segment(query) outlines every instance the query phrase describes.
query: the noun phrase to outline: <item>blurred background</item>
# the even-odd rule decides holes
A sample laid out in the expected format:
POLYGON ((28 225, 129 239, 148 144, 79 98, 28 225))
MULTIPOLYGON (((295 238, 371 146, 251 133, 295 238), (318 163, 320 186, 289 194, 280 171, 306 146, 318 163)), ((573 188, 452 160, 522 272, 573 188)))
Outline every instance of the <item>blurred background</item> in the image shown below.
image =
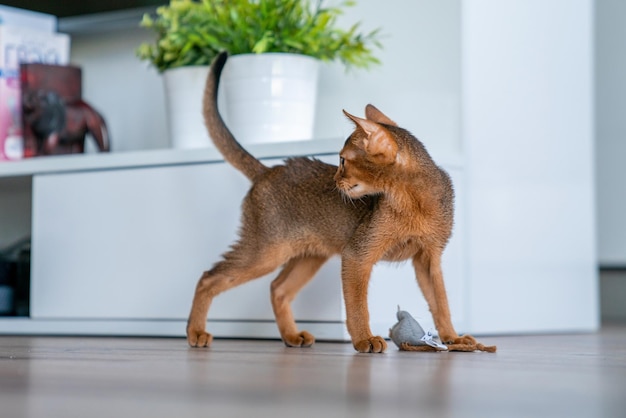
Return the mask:
MULTIPOLYGON (((551 101, 550 90, 536 101, 537 109, 547 119, 565 121, 570 118, 572 130, 583 136, 571 139, 577 150, 570 149, 567 136, 557 139, 559 149, 550 154, 555 168, 559 166, 559 153, 565 161, 574 151, 582 163, 581 171, 590 170, 592 183, 576 203, 589 208, 593 225, 584 225, 580 237, 587 241, 588 254, 598 274, 600 311, 603 321, 626 321, 626 163, 626 2, 619 0, 528 0, 508 3, 495 0, 397 0, 390 2, 361 0, 342 17, 346 25, 361 21, 365 30, 382 27, 384 48, 378 55, 383 64, 371 70, 347 73, 339 65, 327 64, 322 68, 315 138, 344 138, 352 128, 341 115, 341 108, 359 115, 366 103, 373 103, 421 139, 437 159, 465 158, 485 149, 471 144, 488 139, 498 149, 497 139, 483 137, 474 120, 489 121, 487 111, 504 107, 516 108, 506 97, 470 89, 481 69, 505 66, 509 70, 517 65, 519 80, 532 86, 535 82, 524 78, 527 73, 542 83, 541 63, 547 53, 555 61, 562 54, 564 62, 555 74, 546 69, 545 76, 565 92, 571 91, 571 104, 560 113, 547 105, 551 101), (501 25, 537 21, 536 33, 518 38, 508 37, 510 48, 522 49, 529 61, 514 64, 506 61, 508 55, 488 54, 488 50, 477 47, 482 39, 499 38, 497 21, 500 15, 501 25), (502 100, 489 106, 478 109, 482 100, 502 100), (483 32, 477 26, 482 22, 490 22, 483 32), (537 62, 532 61, 537 50, 537 62)), ((136 58, 135 51, 139 44, 152 39, 152 35, 137 26, 143 12, 153 10, 158 1, 103 1, 94 2, 28 2, 29 8, 59 15, 59 31, 70 33, 72 40, 71 61, 83 68, 84 96, 106 116, 116 152, 162 149, 168 146, 163 84, 158 72, 136 58)), ((523 113, 504 120, 495 112, 493 123, 508 124, 502 135, 523 131, 525 135, 542 135, 540 121, 531 122, 532 130, 525 125, 529 119, 523 113)), ((570 231, 568 238, 545 247, 565 251, 576 240, 577 231, 570 231)), ((533 220, 527 219, 528 225, 519 225, 519 231, 526 230, 533 220)), ((24 8, 21 1, 5 3, 24 8)), ((540 243, 543 239, 539 233, 535 238, 540 243)))

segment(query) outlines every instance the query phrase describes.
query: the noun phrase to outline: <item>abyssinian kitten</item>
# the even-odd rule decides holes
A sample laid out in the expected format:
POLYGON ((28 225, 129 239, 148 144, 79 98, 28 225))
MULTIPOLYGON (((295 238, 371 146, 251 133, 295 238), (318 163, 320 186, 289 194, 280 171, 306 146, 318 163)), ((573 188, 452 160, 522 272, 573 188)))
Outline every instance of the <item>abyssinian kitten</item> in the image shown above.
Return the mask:
POLYGON ((206 84, 203 101, 205 123, 213 141, 226 160, 250 179, 252 186, 243 202, 240 238, 212 269, 204 273, 197 284, 187 328, 188 343, 195 347, 210 346, 213 337, 204 330, 211 300, 223 291, 265 275, 283 266, 281 272, 271 285, 271 301, 281 337, 287 346, 304 347, 314 344, 314 336, 297 328, 290 305, 296 295, 331 256, 339 254, 342 260, 341 277, 347 317, 347 326, 354 348, 360 352, 383 352, 386 348, 385 339, 370 332, 367 300, 368 284, 373 266, 381 260, 396 261, 412 259, 419 285, 425 297, 442 341, 454 345, 474 342, 471 336, 459 337, 452 324, 441 266, 441 257, 453 227, 453 188, 449 176, 435 164, 420 141, 371 105, 367 105, 365 120, 343 111, 355 124, 355 130, 344 143, 338 167, 310 158, 290 158, 282 165, 269 168, 243 149, 225 125, 217 109, 217 93, 220 76, 228 55, 222 52, 213 62, 206 84))

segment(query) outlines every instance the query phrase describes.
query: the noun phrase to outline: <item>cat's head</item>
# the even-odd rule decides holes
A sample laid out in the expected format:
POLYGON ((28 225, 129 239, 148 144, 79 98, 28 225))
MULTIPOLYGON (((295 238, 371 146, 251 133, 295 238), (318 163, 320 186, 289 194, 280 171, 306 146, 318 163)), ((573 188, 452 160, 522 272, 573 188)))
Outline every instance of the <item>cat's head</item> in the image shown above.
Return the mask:
POLYGON ((352 115, 344 110, 344 114, 355 123, 355 130, 346 141, 340 153, 340 163, 334 178, 339 190, 349 197, 357 199, 366 195, 372 195, 384 193, 397 175, 407 167, 406 148, 407 136, 414 139, 408 132, 398 127, 397 124, 372 105, 367 105, 365 110, 366 118, 364 119, 352 115))

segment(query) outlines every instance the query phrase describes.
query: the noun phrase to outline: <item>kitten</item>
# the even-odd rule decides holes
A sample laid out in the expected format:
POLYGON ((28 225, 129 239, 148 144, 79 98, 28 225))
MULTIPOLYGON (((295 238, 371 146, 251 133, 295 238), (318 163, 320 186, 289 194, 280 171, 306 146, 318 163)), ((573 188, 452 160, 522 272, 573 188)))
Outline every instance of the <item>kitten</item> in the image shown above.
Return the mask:
POLYGON ((474 342, 472 336, 459 337, 452 325, 441 267, 441 255, 450 236, 453 223, 453 188, 449 176, 435 164, 421 143, 373 106, 367 105, 365 120, 343 111, 356 126, 341 151, 339 168, 310 158, 290 158, 282 165, 269 168, 242 148, 225 125, 217 109, 217 93, 220 75, 228 56, 223 52, 213 62, 207 81, 203 99, 205 123, 215 144, 226 160, 250 179, 252 186, 243 202, 240 238, 212 269, 204 273, 197 284, 187 328, 188 343, 192 346, 209 346, 213 337, 205 331, 208 309, 213 298, 223 291, 267 274, 282 266, 282 270, 271 286, 271 301, 281 337, 287 346, 305 347, 314 344, 314 337, 306 331, 298 331, 290 305, 294 297, 332 255, 340 254, 342 258, 341 276, 347 316, 347 326, 354 348, 360 352, 384 352, 387 346, 384 338, 371 334, 367 301, 368 283, 373 266, 380 260, 397 261, 412 259, 419 285, 427 301, 442 342, 459 344, 474 342))

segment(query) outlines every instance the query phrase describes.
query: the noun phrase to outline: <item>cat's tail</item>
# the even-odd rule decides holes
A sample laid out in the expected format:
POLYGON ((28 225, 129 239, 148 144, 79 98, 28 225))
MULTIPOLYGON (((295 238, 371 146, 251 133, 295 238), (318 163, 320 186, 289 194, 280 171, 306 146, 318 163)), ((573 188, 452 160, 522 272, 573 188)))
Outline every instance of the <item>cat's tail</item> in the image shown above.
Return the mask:
POLYGON ((225 159, 227 161, 251 180, 269 169, 257 159, 249 153, 239 144, 225 124, 218 110, 217 101, 218 88, 220 77, 228 55, 226 52, 221 52, 213 61, 206 82, 203 99, 203 114, 206 127, 213 142, 225 159))

